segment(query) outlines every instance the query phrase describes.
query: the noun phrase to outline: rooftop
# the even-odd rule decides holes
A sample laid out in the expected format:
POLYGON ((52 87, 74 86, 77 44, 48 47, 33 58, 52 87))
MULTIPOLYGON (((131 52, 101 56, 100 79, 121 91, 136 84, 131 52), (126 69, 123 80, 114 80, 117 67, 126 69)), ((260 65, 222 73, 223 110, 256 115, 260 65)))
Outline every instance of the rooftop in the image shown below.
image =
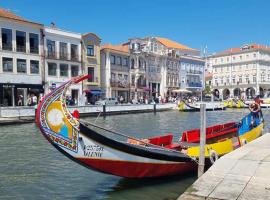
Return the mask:
POLYGON ((43 25, 35 22, 32 22, 21 17, 16 15, 12 12, 8 10, 1 8, 0 9, 0 17, 6 18, 19 21, 24 22, 31 23, 39 25, 43 25))
POLYGON ((194 51, 198 51, 195 49, 193 49, 189 47, 179 43, 166 38, 159 37, 155 37, 157 40, 165 46, 169 48, 184 50, 194 51))
POLYGON ((270 51, 270 46, 262 45, 254 43, 255 44, 245 45, 241 46, 243 47, 235 47, 225 50, 221 52, 216 53, 214 56, 218 56, 222 55, 233 54, 248 50, 258 50, 258 49, 270 51))
POLYGON ((108 49, 116 51, 125 53, 129 53, 129 47, 130 46, 121 44, 119 45, 105 44, 101 46, 101 49, 108 49))

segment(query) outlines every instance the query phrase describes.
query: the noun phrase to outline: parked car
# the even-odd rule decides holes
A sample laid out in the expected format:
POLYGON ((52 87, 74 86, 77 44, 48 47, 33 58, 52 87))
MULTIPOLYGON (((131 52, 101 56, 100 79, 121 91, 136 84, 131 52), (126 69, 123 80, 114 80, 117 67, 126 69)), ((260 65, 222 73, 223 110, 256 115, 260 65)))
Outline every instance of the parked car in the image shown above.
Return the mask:
POLYGON ((95 105, 105 105, 103 104, 110 105, 114 105, 118 104, 118 100, 115 98, 104 98, 100 100, 95 102, 95 105))

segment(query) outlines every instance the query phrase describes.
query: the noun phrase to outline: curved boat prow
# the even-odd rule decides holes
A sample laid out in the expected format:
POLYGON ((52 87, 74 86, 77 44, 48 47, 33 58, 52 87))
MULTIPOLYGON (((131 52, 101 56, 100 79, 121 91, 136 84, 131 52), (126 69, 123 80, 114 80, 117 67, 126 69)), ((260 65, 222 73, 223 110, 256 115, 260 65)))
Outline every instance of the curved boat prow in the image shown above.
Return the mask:
POLYGON ((66 105, 66 101, 65 94, 68 88, 71 84, 78 83, 90 77, 87 75, 82 75, 74 78, 64 83, 55 89, 45 96, 44 96, 43 100, 39 103, 36 113, 36 121, 38 126, 43 134, 52 144, 60 146, 67 149, 71 151, 78 151, 78 144, 79 122, 72 115, 68 110, 66 105))

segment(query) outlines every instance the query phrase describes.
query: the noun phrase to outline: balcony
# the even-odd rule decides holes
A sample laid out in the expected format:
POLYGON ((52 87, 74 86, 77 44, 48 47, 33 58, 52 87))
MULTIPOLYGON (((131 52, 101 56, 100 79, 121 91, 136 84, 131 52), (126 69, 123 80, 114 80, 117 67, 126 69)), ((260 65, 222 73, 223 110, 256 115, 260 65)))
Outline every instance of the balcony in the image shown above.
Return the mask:
POLYGON ((26 52, 26 46, 17 45, 16 47, 16 51, 19 52, 26 52))
POLYGON ((71 59, 69 60, 77 62, 79 61, 79 59, 78 55, 72 55, 71 53, 71 59))
POLYGON ((37 54, 39 53, 39 48, 37 47, 30 47, 30 53, 37 54))
POLYGON ((60 53, 60 55, 59 59, 62 60, 68 60, 68 56, 67 53, 60 53))
POLYGON ((12 44, 7 44, 3 43, 2 46, 2 50, 12 51, 12 44))
POLYGON ((48 59, 56 59, 57 57, 56 56, 56 52, 54 51, 47 51, 46 56, 48 59))
POLYGON ((111 87, 124 88, 129 88, 129 83, 126 81, 120 81, 114 80, 110 80, 110 85, 111 87))
POLYGON ((122 66, 112 65, 111 68, 112 71, 119 71, 124 72, 128 72, 129 70, 128 66, 122 66))
POLYGON ((198 75, 202 74, 202 71, 194 70, 188 70, 185 72, 189 75, 198 75))
POLYGON ((187 83, 187 86, 190 87, 196 87, 201 88, 202 86, 202 84, 201 83, 197 83, 191 82, 192 83, 187 83))

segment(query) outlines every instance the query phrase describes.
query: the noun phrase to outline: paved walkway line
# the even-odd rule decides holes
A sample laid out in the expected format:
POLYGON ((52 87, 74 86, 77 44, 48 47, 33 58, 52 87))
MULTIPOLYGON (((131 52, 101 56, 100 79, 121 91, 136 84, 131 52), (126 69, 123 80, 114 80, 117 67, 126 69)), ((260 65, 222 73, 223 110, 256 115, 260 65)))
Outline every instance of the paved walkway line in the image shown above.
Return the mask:
POLYGON ((270 200, 270 133, 267 133, 250 143, 222 157, 203 175, 178 198, 178 200, 199 200, 204 199, 215 200, 270 200))

